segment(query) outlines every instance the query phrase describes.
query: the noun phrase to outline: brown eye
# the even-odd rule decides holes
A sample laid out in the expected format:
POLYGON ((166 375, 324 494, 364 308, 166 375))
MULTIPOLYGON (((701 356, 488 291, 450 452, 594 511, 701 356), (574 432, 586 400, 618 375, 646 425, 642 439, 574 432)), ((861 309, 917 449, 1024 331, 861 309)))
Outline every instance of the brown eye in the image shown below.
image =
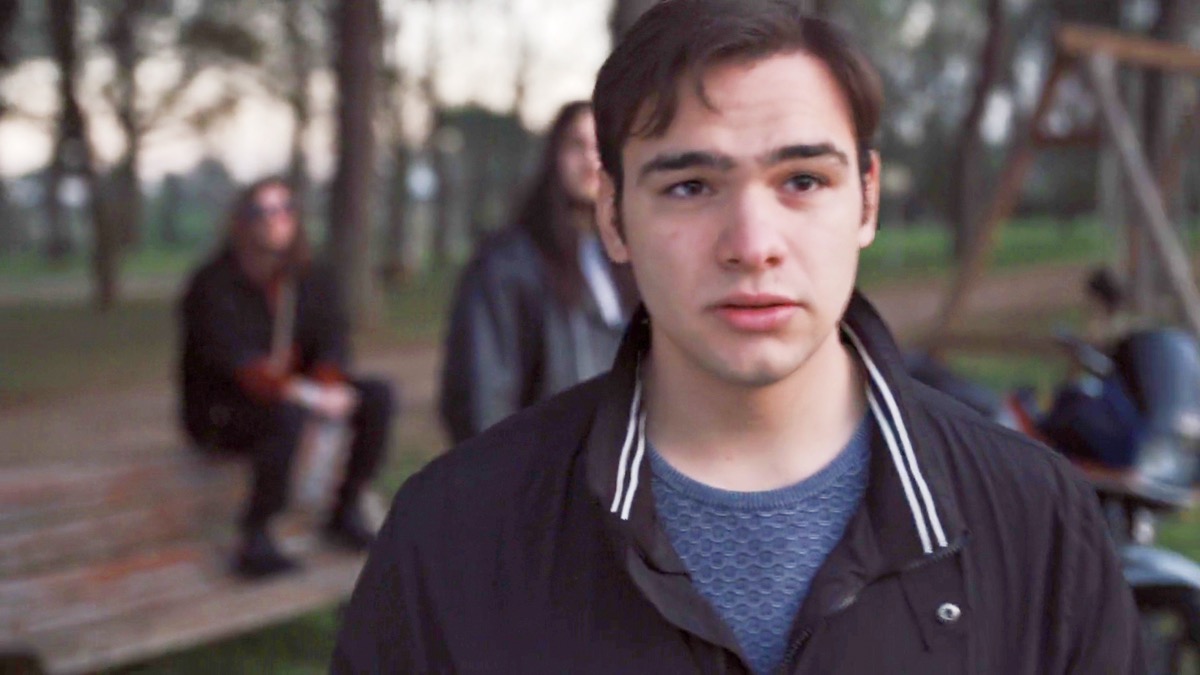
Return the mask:
POLYGON ((826 184, 819 178, 810 174, 797 174, 788 178, 786 182, 786 187, 791 191, 803 193, 810 192, 826 184))
POLYGON ((667 196, 682 198, 687 198, 699 196, 705 193, 707 187, 702 181, 696 180, 689 180, 673 184, 667 188, 664 192, 667 196))

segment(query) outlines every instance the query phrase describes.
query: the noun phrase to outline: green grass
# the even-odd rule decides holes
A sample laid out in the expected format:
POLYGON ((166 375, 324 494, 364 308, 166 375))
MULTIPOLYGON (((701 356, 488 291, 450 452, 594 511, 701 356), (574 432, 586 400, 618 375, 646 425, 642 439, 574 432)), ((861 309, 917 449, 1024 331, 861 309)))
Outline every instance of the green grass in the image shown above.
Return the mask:
POLYGON ((175 654, 119 671, 141 675, 208 675, 213 674, 232 675, 268 673, 275 675, 304 675, 326 673, 333 649, 338 619, 336 610, 330 609, 317 612, 243 636, 175 654))
MULTIPOLYGON (((1012 222, 1001 229, 992 261, 995 269, 1009 269, 1041 264, 1103 260, 1111 246, 1107 231, 1091 217, 1062 222, 1047 218, 1027 218, 1012 222)), ((865 285, 898 278, 928 278, 947 274, 954 268, 951 256, 952 239, 947 229, 930 225, 919 225, 903 229, 882 227, 877 234, 875 242, 863 252, 860 267, 859 280, 865 285)))
POLYGON ((105 385, 112 387, 171 377, 175 322, 170 304, 162 301, 126 302, 106 314, 78 304, 26 304, 0 307, 0 397, 0 404, 33 398, 44 398, 105 385))
MULTIPOLYGON (((76 253, 59 262, 51 262, 38 252, 23 252, 0 257, 0 283, 10 282, 32 282, 50 279, 85 279, 90 273, 91 259, 84 253, 76 253)), ((146 247, 140 250, 124 254, 121 258, 121 272, 127 277, 182 277, 186 271, 207 253, 207 249, 194 247, 169 248, 161 247, 146 247)))
MULTIPOLYGON (((429 271, 426 275, 411 282, 399 292, 388 294, 385 299, 384 318, 390 334, 402 341, 411 342, 431 342, 440 340, 458 273, 459 267, 452 265, 446 265, 429 271)), ((371 337, 386 337, 382 333, 371 337)))

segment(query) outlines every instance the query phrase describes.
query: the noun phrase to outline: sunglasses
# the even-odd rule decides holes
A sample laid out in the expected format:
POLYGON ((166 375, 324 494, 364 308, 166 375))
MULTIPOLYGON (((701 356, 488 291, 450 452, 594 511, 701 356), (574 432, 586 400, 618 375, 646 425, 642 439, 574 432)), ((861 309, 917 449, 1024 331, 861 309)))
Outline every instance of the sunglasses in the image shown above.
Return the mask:
POLYGON ((248 208, 248 214, 251 219, 266 219, 278 215, 295 213, 295 205, 290 199, 281 203, 268 205, 263 205, 256 203, 251 203, 248 208))

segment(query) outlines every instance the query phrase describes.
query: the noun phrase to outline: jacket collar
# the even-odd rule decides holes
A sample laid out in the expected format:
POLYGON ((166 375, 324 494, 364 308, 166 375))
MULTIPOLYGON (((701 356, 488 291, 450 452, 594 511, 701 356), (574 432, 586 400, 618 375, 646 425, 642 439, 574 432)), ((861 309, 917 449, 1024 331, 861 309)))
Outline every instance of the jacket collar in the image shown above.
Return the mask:
MULTIPOLYGON (((870 303, 856 291, 852 296, 841 325, 844 341, 854 349, 867 377, 869 410, 875 421, 869 484, 863 505, 853 517, 842 540, 813 583, 806 609, 833 610, 851 587, 919 563, 923 557, 937 557, 960 546, 965 531, 941 459, 946 450, 941 434, 935 433, 914 399, 913 384, 906 372, 901 354, 886 326, 870 303)), ((634 315, 606 382, 595 422, 585 442, 587 485, 606 511, 607 530, 636 547, 641 561, 651 570, 687 581, 687 572, 658 523, 650 485, 651 475, 646 453, 638 364, 650 345, 649 319, 643 306, 634 315)))

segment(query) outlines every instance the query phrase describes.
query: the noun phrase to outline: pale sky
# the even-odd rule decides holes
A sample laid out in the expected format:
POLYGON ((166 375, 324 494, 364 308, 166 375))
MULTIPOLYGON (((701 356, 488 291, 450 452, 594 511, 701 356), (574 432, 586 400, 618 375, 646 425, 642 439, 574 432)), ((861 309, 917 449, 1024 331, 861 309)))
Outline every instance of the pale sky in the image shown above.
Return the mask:
MULTIPOLYGON (((525 110, 520 111, 527 125, 537 129, 545 125, 564 101, 590 96, 594 76, 610 48, 606 22, 612 0, 515 0, 511 10, 503 10, 505 2, 479 0, 469 3, 404 3, 397 53, 419 75, 426 65, 430 35, 437 35, 441 70, 437 95, 449 106, 474 102, 501 112, 512 109, 519 39, 528 39, 530 59, 525 110)), ((285 103, 249 92, 240 97, 236 112, 204 136, 179 128, 158 130, 145 138, 141 169, 144 180, 156 181, 169 171, 185 171, 209 153, 224 161, 237 179, 248 180, 283 168, 290 151, 292 120, 285 103)), ((50 153, 57 69, 47 60, 25 62, 0 82, 7 100, 14 102, 21 112, 0 122, 0 174, 17 175, 43 167, 50 153)), ((305 139, 313 172, 323 178, 333 169, 333 81, 328 72, 316 73, 310 86, 314 117, 305 139)), ((92 140, 100 161, 110 162, 119 155, 124 142, 111 112, 98 108, 99 88, 111 77, 111 63, 99 57, 87 63, 83 79, 83 104, 91 110, 92 140)), ((169 85, 179 65, 175 62, 147 63, 138 73, 139 83, 150 91, 169 85)), ((425 111, 413 96, 407 96, 405 110, 409 136, 421 135, 425 111)), ((240 82, 214 76, 197 83, 196 96, 213 96, 240 82)), ((239 86, 253 92, 253 86, 243 77, 239 86)))

